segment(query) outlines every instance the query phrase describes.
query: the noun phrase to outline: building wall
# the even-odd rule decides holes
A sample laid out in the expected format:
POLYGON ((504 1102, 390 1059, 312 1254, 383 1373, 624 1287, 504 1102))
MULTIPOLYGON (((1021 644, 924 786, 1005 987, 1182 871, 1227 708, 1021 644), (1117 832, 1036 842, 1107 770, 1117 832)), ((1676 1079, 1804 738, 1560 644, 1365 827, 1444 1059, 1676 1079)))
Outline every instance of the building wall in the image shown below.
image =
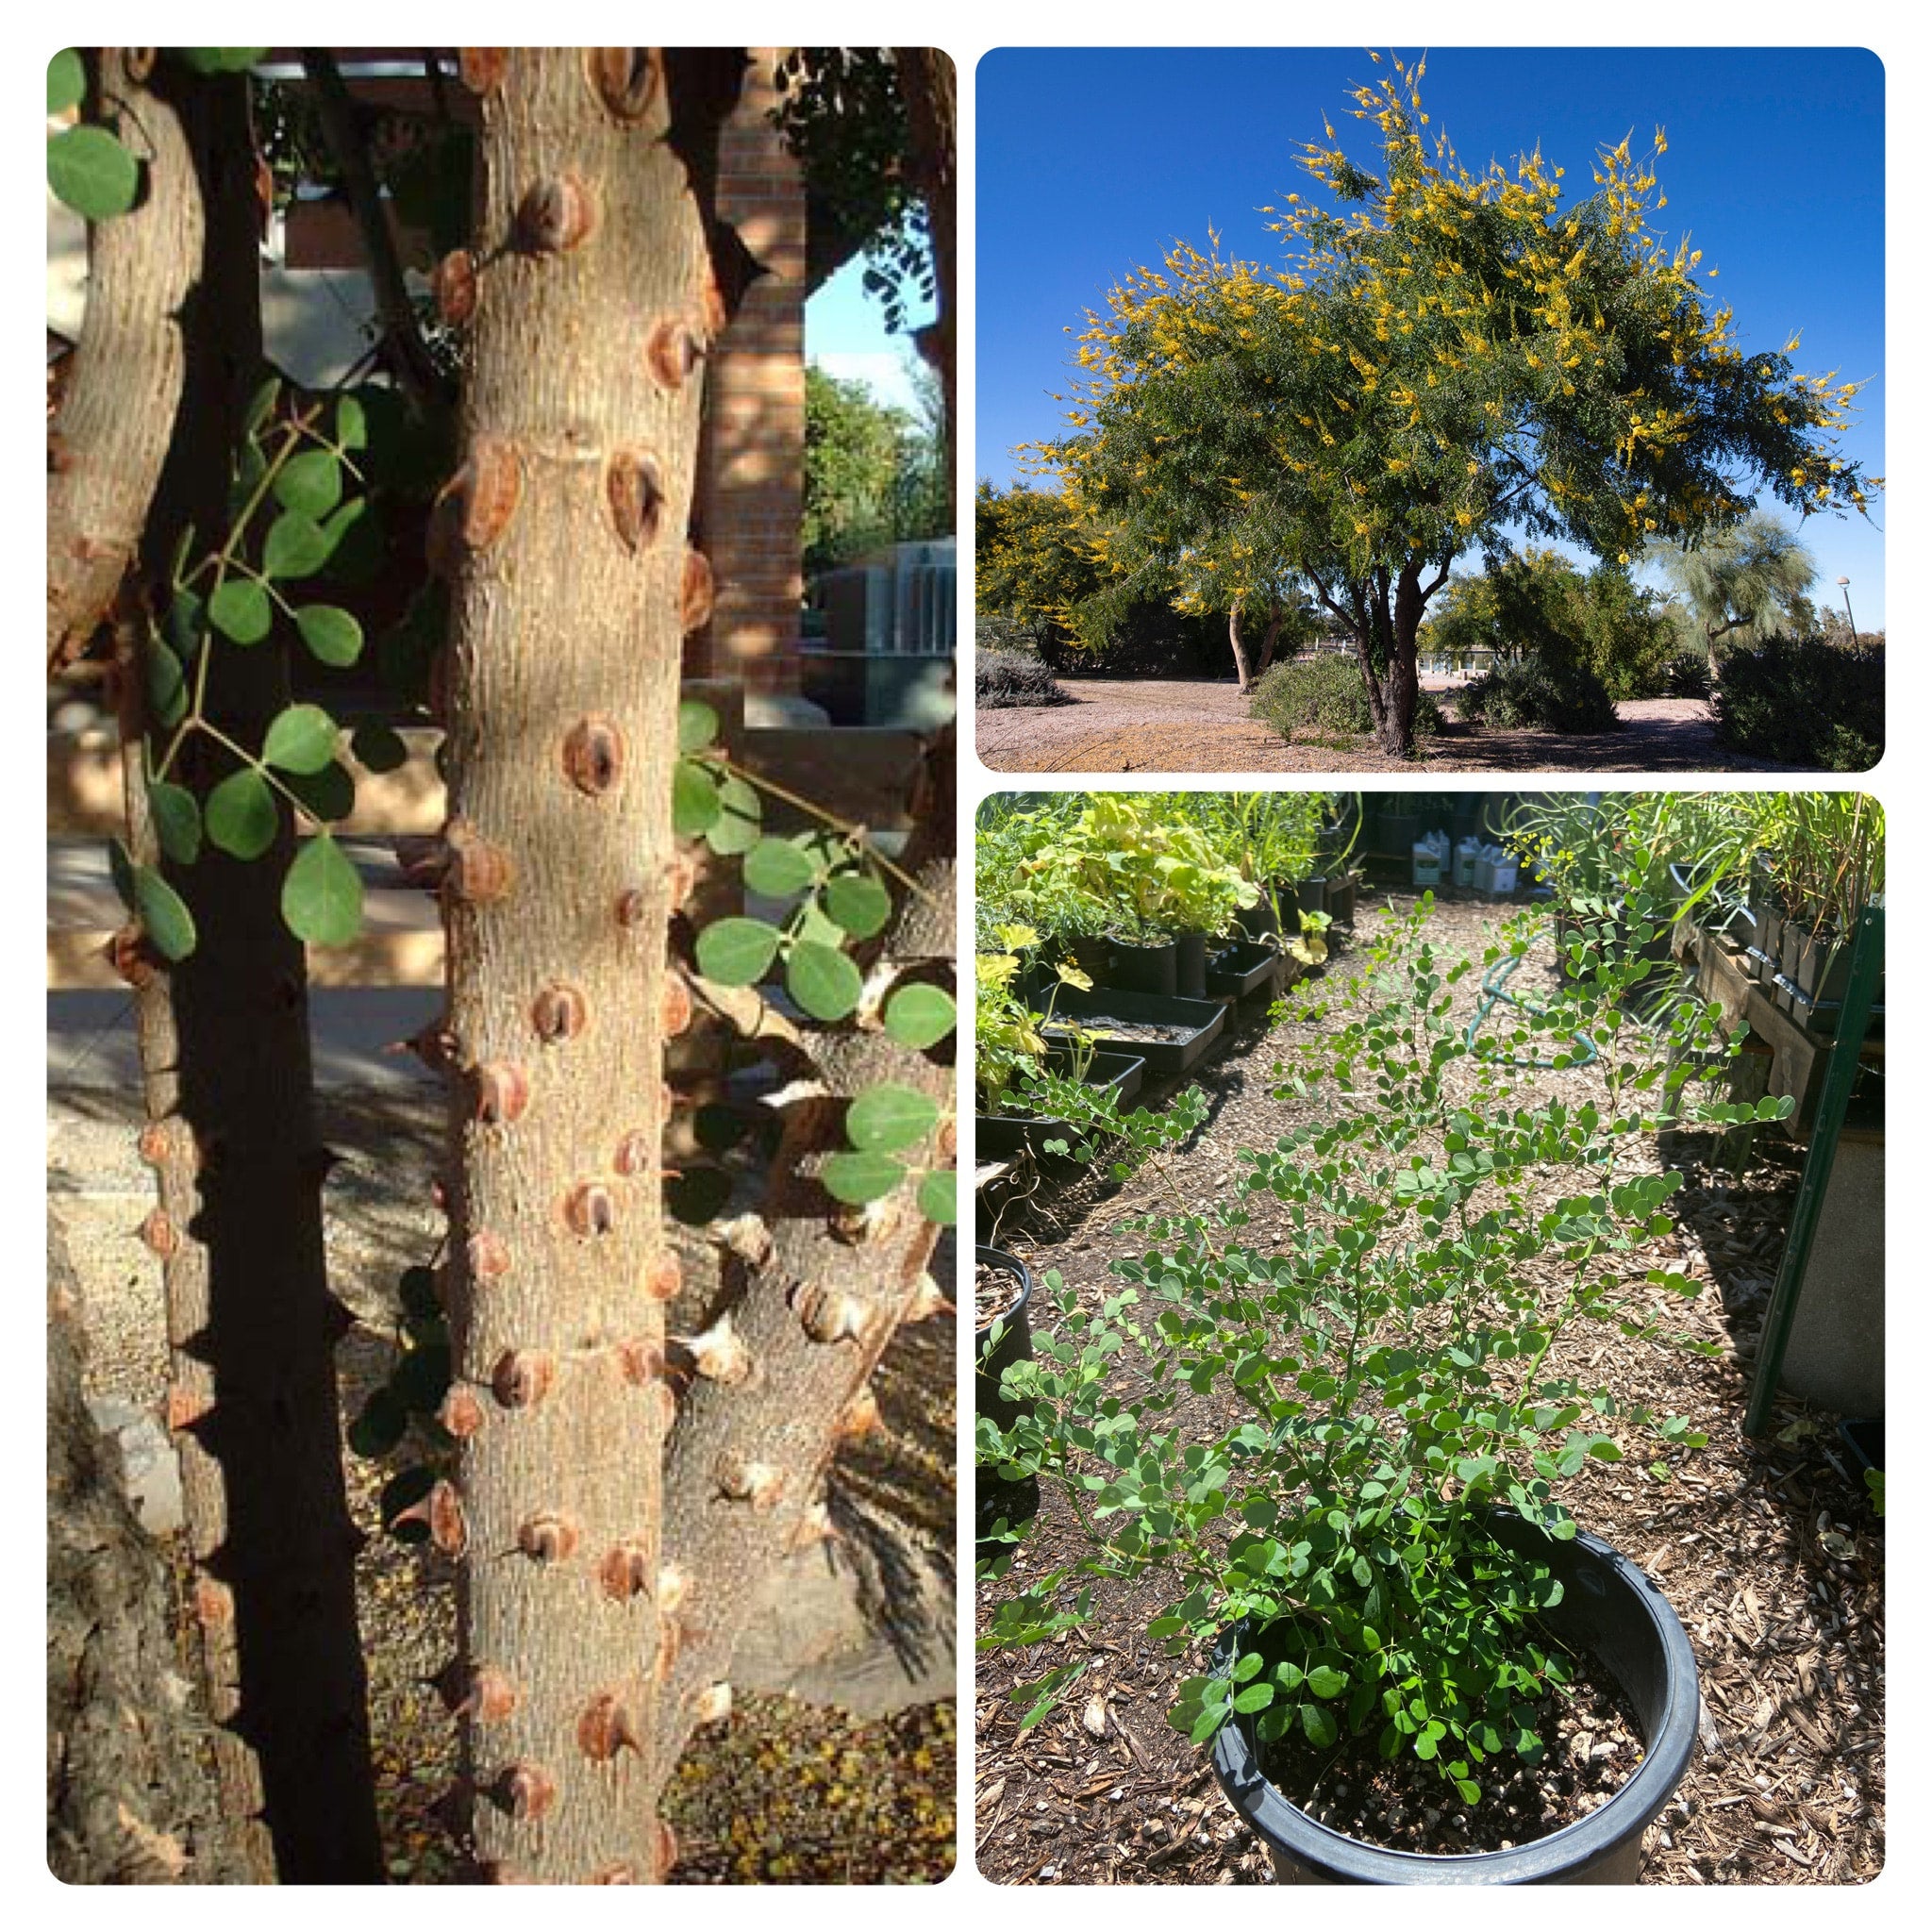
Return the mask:
POLYGON ((721 136, 719 209, 764 269, 711 356, 697 490, 698 540, 711 560, 718 591, 710 625, 687 647, 687 672, 692 675, 742 676, 748 692, 786 696, 798 690, 798 613, 802 591, 801 539, 805 420, 806 194, 801 172, 768 118, 777 100, 773 73, 785 49, 755 48, 738 110, 721 136))

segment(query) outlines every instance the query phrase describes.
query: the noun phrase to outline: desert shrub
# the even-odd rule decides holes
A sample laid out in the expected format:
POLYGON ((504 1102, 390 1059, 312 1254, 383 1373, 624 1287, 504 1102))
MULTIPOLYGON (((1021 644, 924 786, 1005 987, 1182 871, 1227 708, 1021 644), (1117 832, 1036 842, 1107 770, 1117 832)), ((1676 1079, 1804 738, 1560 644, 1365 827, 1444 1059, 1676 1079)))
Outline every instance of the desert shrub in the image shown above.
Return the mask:
POLYGON ((1680 650, 1672 657, 1664 668, 1661 680, 1661 695, 1671 698, 1707 700, 1711 695, 1712 682, 1709 659, 1705 653, 1693 650, 1680 650))
POLYGON ((1779 763, 1816 769, 1865 771, 1876 763, 1884 745, 1884 651, 1882 645, 1836 646, 1820 640, 1774 637, 1755 645, 1730 650, 1723 658, 1711 707, 1719 739, 1730 750, 1779 763))
POLYGON ((1091 601, 1072 614, 1075 637, 1060 629, 1041 641, 1041 654, 1055 670, 1075 675, 1171 676, 1193 677, 1222 675, 1233 670, 1224 618, 1180 613, 1165 601, 1147 599, 1128 601, 1111 597, 1091 601))
MULTIPOLYGON (((1297 729, 1313 728, 1330 735, 1362 735, 1373 730, 1373 719, 1359 664, 1354 656, 1325 651, 1278 660, 1257 682, 1251 703, 1251 715, 1262 719, 1286 739, 1297 729)), ((1442 717, 1434 696, 1424 691, 1418 693, 1415 729, 1417 736, 1432 736, 1440 729, 1442 717)))
POLYGON ((1072 701, 1059 686, 1050 669, 1041 658, 1010 651, 979 649, 975 652, 975 704, 985 708, 1052 706, 1072 701))
POLYGON ((1503 729, 1537 728, 1566 732, 1598 732, 1618 728, 1617 708, 1602 679, 1587 665, 1531 657, 1500 661, 1492 670, 1467 685, 1457 696, 1458 715, 1467 723, 1503 729))

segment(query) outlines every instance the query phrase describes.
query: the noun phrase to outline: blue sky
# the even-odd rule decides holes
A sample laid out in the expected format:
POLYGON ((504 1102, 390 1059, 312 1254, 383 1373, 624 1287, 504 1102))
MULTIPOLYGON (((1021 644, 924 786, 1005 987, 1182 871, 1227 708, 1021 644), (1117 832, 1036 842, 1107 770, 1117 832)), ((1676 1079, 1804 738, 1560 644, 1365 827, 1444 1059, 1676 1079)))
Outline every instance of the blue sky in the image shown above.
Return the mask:
MULTIPOLYGON (((1327 113, 1358 160, 1373 160, 1372 131, 1344 116, 1353 84, 1388 74, 1360 50, 994 50, 976 69, 976 475, 1005 484, 1018 475, 1013 445, 1058 433, 1074 335, 1121 273, 1157 260, 1176 237, 1205 246, 1212 225, 1225 253, 1276 262, 1281 247, 1257 208, 1310 185, 1296 161, 1327 113)), ((1634 129, 1640 153, 1660 123, 1670 142, 1658 172, 1672 237, 1688 230, 1720 277, 1706 286, 1734 307, 1742 347, 1774 350, 1800 329, 1799 370, 1870 380, 1844 444, 1873 473, 1883 475, 1883 70, 1876 56, 1854 49, 1428 49, 1424 105, 1473 172, 1536 145, 1587 194, 1594 152, 1634 129)), ((1878 527, 1828 516, 1808 520, 1803 535, 1821 570, 1817 596, 1845 574, 1860 628, 1883 625, 1883 541, 1878 527)))
POLYGON ((805 318, 807 357, 835 376, 864 380, 879 400, 918 414, 911 372, 922 365, 910 333, 933 320, 933 304, 915 299, 908 307, 907 331, 888 335, 880 304, 861 287, 866 263, 861 256, 847 263, 808 300, 805 318))

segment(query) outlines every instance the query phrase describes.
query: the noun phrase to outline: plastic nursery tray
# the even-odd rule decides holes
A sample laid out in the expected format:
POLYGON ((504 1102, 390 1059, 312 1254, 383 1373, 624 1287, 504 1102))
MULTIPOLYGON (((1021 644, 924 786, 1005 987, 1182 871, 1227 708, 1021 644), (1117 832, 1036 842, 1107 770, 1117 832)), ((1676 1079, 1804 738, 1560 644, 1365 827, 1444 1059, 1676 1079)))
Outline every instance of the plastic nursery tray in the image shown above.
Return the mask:
MULTIPOLYGON (((1072 1021, 1104 1040, 1116 1040, 1121 1049, 1144 1058, 1148 1072, 1177 1074, 1196 1063, 1219 1036, 1224 1024, 1226 1008, 1217 1001, 1201 1001, 1097 988, 1089 992, 1070 989, 1056 1007, 1056 1017, 1072 1021), (1108 1030, 1109 1022, 1129 1026, 1149 1025, 1172 1030, 1174 1038, 1149 1040, 1108 1030)), ((1047 1038, 1064 1037, 1058 1028, 1049 1028, 1047 1038)))
POLYGON ((1258 941, 1240 941, 1228 947, 1208 963, 1206 981, 1208 994, 1223 998, 1246 996, 1270 983, 1274 975, 1280 956, 1275 948, 1258 941))
MULTIPOLYGON (((977 1158, 1004 1158, 1017 1152, 1023 1144, 1038 1156, 1048 1140, 1077 1141, 1082 1131, 1065 1119, 1021 1113, 1008 1113, 998 1116, 975 1116, 975 1154, 977 1158)), ((1085 1085, 1113 1089, 1118 1105, 1131 1098, 1141 1088, 1147 1061, 1137 1054, 1095 1052, 1085 1085)), ((1048 1058, 1062 1063, 1054 1070, 1064 1071, 1067 1049, 1054 1048, 1048 1058)))

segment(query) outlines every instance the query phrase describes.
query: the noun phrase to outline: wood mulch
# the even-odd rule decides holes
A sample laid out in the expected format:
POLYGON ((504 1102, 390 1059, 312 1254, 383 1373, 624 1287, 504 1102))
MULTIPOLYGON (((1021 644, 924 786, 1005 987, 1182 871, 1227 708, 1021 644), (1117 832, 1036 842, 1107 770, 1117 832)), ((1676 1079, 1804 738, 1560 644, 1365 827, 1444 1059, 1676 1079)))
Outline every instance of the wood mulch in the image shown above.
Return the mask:
MULTIPOLYGON (((1620 1172, 1682 1170, 1672 1234, 1626 1261, 1631 1275, 1665 1264, 1702 1285, 1695 1303, 1670 1298, 1667 1324, 1719 1344, 1715 1357, 1669 1351, 1589 1325, 1565 1336, 1551 1365, 1601 1374, 1619 1394, 1686 1417, 1711 1441, 1661 1476, 1632 1460, 1591 1466, 1564 1497, 1580 1523, 1637 1560, 1665 1590, 1686 1626, 1702 1674, 1701 1747, 1675 1798, 1647 1834, 1646 1884, 1848 1884, 1871 1879, 1883 1866, 1883 1530, 1831 1415, 1782 1397, 1765 1437, 1746 1440, 1740 1429, 1755 1348, 1803 1158, 1776 1128, 1765 1128, 1742 1180, 1711 1164, 1715 1137, 1681 1133, 1632 1147, 1620 1172)), ((1267 1855, 1224 1802, 1206 1757, 1164 1721, 1179 1680, 1200 1667, 1147 1640, 1146 1624, 1168 1602, 1158 1581, 1098 1585, 1089 1624, 1027 1651, 983 1650, 976 1667, 976 1851, 980 1872, 999 1883, 1271 1883, 1267 1855), (1034 1694, 1020 1688, 1065 1662, 1083 1668, 1054 1711, 1023 1735, 1017 1727, 1034 1694)), ((1226 1191, 1238 1148, 1268 1146, 1298 1118, 1294 1105, 1271 1098, 1269 1071, 1298 1024, 1249 1020, 1195 1077, 1213 1110, 1169 1174, 1181 1196, 1207 1201, 1226 1191)), ((1145 1172, 1117 1187, 1090 1174, 1062 1188, 1043 1187, 1008 1211, 999 1239, 1039 1275, 1056 1268, 1090 1308, 1108 1291, 1119 1218, 1154 1207, 1158 1183, 1145 1172)), ((1083 1545, 1062 1500, 1051 1492, 1014 1568, 1015 1582, 1079 1560, 1083 1545)), ((1446 903, 1431 924, 1436 943, 1479 953, 1496 908, 1446 903)), ((1543 1074, 1541 1091, 1576 1102, 1604 1092, 1595 1068, 1543 1074)), ((1516 977, 1527 992, 1555 974, 1547 939, 1516 977)), ((1006 1586, 980 1587, 981 1630, 1006 1586)), ((1151 1083, 1145 1103, 1157 1107, 1184 1082, 1151 1083)), ((1249 1238, 1266 1241, 1267 1196, 1260 1196, 1249 1238)), ((1215 1422, 1207 1408, 1177 1411, 1173 1425, 1215 1422)), ((1477 991, 1474 974, 1457 991, 1466 1015, 1477 991)), ((1050 1325, 1046 1296, 1036 1296, 1035 1330, 1050 1325)))

